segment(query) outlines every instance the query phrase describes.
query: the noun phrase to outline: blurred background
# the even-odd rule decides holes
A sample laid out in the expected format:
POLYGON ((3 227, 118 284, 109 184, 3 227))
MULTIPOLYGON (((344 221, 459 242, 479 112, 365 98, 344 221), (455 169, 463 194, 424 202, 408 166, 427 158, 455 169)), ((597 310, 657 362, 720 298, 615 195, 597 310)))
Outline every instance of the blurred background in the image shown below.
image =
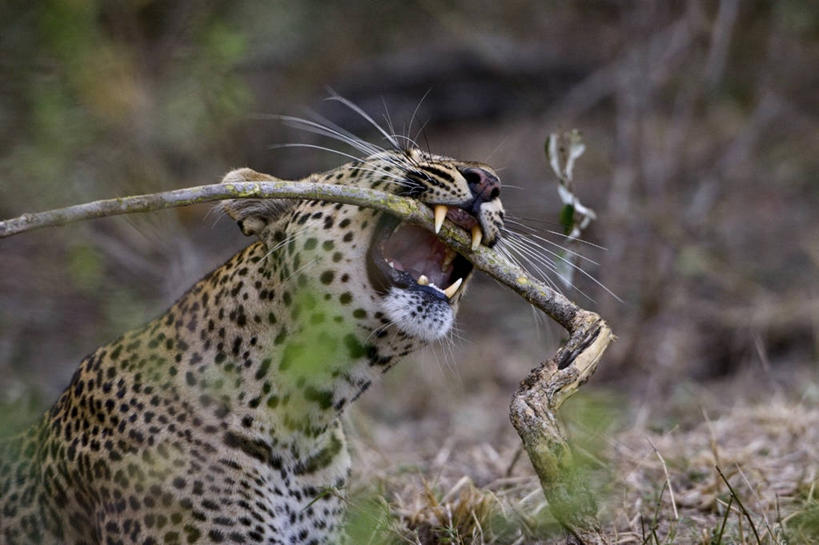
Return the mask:
MULTIPOLYGON (((378 136, 359 115, 325 100, 330 88, 403 132, 414 112, 419 141, 435 152, 491 164, 501 172, 507 213, 558 244, 560 201, 542 148, 549 132, 578 128, 588 148, 576 166, 576 194, 599 216, 576 249, 592 260, 565 294, 608 320, 618 337, 587 389, 625 424, 669 431, 702 422, 704 405, 717 412, 740 403, 763 407, 774 398, 816 405, 819 332, 819 4, 805 0, 640 1, 396 1, 300 2, 104 0, 7 1, 0 8, 0 218, 103 198, 217 182, 232 167, 247 166, 285 178, 331 168, 345 160, 328 152, 273 146, 297 142, 341 147, 286 127, 270 114, 308 115, 312 111, 361 136, 378 142, 378 136)), ((162 312, 187 287, 248 242, 231 223, 198 206, 146 215, 105 219, 20 235, 0 244, 0 433, 20 429, 57 398, 85 353, 162 312)), ((403 463, 425 475, 465 474, 478 483, 509 466, 518 444, 506 417, 509 397, 531 367, 551 354, 562 334, 509 291, 477 277, 462 308, 455 338, 401 364, 351 414, 361 460, 374 470, 403 463)))

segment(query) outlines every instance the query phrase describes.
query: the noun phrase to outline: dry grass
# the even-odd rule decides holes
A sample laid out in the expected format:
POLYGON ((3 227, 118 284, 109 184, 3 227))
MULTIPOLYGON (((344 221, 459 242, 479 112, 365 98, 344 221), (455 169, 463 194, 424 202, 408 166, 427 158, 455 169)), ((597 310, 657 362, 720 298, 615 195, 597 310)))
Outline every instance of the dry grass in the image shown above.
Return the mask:
MULTIPOLYGON (((698 410, 686 404, 666 407, 651 419, 637 412, 626 428, 610 417, 612 404, 595 397, 582 399, 567 411, 567 419, 578 446, 579 469, 586 472, 600 502, 602 521, 612 543, 650 545, 695 543, 705 545, 819 543, 819 476, 819 417, 814 386, 806 388, 807 396, 797 400, 779 394, 760 404, 748 399, 725 409, 703 391, 698 410), (691 423, 671 424, 675 411, 700 415, 691 423)), ((365 462, 356 476, 358 493, 382 506, 382 518, 372 543, 475 544, 563 543, 563 534, 552 518, 527 460, 508 442, 500 453, 488 444, 459 445, 456 450, 444 440, 439 451, 422 454, 415 465, 396 465, 365 441, 356 441, 356 450, 365 462)))
POLYGON ((819 409, 778 397, 757 405, 741 404, 714 419, 704 410, 702 421, 688 430, 678 429, 662 432, 636 428, 618 435, 614 444, 614 465, 622 493, 608 505, 620 543, 816 543, 817 515, 814 493, 819 465, 815 447, 819 442, 819 409), (652 441, 666 461, 671 479, 666 479, 662 462, 655 454, 652 441), (674 518, 669 489, 674 491, 679 518, 674 518))

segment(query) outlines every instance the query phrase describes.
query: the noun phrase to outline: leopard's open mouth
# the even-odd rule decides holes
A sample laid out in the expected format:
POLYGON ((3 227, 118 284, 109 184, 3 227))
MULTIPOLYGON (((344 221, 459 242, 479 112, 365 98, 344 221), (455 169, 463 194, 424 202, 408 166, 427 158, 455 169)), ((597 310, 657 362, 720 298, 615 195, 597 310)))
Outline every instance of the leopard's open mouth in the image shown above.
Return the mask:
POLYGON ((423 228, 401 221, 393 216, 383 215, 379 221, 368 252, 368 274, 375 289, 381 293, 387 293, 392 286, 424 292, 438 299, 450 301, 461 291, 473 268, 472 264, 458 253, 450 249, 431 232, 423 228))

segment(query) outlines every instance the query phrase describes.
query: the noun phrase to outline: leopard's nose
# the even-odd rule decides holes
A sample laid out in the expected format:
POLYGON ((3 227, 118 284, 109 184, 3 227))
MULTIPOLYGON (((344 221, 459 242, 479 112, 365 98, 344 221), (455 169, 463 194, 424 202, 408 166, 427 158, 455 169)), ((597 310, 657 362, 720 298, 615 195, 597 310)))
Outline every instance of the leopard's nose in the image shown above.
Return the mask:
POLYGON ((459 170, 467 182, 474 198, 470 211, 477 216, 481 206, 485 202, 491 201, 498 198, 500 194, 500 181, 494 174, 484 169, 477 167, 470 167, 459 170))

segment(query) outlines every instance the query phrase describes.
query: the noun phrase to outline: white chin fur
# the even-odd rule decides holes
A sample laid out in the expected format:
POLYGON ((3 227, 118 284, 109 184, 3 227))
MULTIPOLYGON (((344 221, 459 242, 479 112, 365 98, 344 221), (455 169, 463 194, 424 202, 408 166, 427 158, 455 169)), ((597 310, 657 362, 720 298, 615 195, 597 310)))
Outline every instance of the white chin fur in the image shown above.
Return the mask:
POLYGON ((445 336, 451 328, 454 318, 452 309, 448 303, 442 300, 434 300, 421 292, 402 289, 392 287, 384 299, 384 311, 386 315, 399 329, 412 336, 428 342, 437 340, 445 336))

